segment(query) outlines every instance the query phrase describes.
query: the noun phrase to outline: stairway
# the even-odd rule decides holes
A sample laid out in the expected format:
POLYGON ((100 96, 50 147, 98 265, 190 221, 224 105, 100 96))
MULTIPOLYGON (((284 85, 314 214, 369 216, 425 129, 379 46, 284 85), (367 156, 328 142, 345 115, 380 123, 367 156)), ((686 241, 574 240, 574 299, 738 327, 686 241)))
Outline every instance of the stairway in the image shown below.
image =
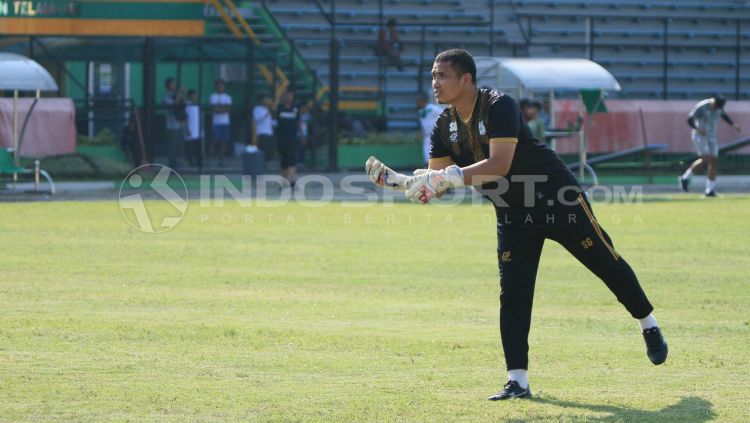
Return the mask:
MULTIPOLYGON (((207 0, 205 10, 206 36, 219 36, 232 35, 236 38, 248 40, 254 44, 252 61, 255 66, 253 73, 256 77, 253 82, 253 92, 258 93, 267 93, 278 99, 287 88, 291 88, 299 99, 308 99, 313 97, 320 87, 320 82, 300 53, 292 40, 288 38, 272 14, 262 2, 254 2, 244 1, 235 3, 231 0, 207 0)), ((246 73, 243 65, 233 65, 226 71, 240 79, 246 73)))

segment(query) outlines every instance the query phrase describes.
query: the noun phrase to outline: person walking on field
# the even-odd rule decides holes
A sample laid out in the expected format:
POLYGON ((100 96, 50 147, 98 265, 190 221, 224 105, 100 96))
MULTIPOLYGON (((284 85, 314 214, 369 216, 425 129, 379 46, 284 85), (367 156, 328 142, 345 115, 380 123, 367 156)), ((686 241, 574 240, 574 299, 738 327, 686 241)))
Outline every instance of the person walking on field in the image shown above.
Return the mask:
POLYGON ((705 99, 697 103, 689 115, 687 122, 692 129, 692 138, 699 156, 679 178, 679 184, 683 191, 688 192, 691 177, 694 170, 705 164, 707 168, 707 180, 704 194, 708 197, 715 197, 715 183, 718 171, 718 147, 716 129, 719 117, 734 127, 737 132, 741 132, 741 128, 731 120, 724 110, 726 99, 720 95, 716 95, 711 98, 705 99))

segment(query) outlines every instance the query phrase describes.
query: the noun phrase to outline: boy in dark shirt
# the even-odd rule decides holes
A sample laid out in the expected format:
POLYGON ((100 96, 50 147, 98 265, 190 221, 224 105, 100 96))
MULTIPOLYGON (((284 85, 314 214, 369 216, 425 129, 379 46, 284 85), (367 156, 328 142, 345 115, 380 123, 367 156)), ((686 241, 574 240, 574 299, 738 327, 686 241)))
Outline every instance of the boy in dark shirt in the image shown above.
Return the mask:
POLYGON ((296 171, 297 155, 299 147, 300 115, 298 107, 294 103, 294 93, 290 90, 284 94, 282 104, 278 105, 277 116, 277 127, 276 132, 278 144, 278 150, 281 157, 281 176, 285 178, 289 181, 290 187, 294 187, 296 176, 296 171))

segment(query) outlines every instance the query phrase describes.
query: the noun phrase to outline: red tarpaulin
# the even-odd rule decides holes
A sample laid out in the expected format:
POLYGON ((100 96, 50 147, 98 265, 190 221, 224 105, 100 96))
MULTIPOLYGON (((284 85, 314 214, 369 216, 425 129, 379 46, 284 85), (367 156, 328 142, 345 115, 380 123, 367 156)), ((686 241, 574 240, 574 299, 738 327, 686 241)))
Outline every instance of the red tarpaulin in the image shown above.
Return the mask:
MULTIPOLYGON (((668 152, 677 152, 694 153, 695 148, 691 140, 691 129, 687 123, 688 115, 698 101, 624 100, 606 100, 607 113, 598 113, 593 116, 587 131, 589 153, 600 153, 613 152, 643 145, 643 133, 639 112, 642 108, 648 144, 668 144, 668 152)), ((737 133, 734 128, 720 119, 717 124, 718 142, 721 145, 740 138, 750 136, 750 102, 739 102, 727 100, 725 111, 742 129, 742 133, 737 133)), ((556 127, 564 128, 568 122, 575 124, 580 106, 579 100, 555 100, 556 127)), ((579 148, 577 137, 557 138, 556 149, 559 154, 577 153, 579 148)), ((750 150, 750 146, 732 151, 732 153, 749 154, 750 150)))
MULTIPOLYGON (((25 157, 42 158, 47 156, 74 153, 76 144, 75 109, 72 99, 68 98, 40 98, 34 109, 27 126, 20 150, 20 155, 25 157)), ((0 147, 5 148, 13 147, 13 98, 0 98, 0 147)), ((18 130, 20 134, 26 115, 34 100, 33 98, 20 98, 18 102, 18 130)))

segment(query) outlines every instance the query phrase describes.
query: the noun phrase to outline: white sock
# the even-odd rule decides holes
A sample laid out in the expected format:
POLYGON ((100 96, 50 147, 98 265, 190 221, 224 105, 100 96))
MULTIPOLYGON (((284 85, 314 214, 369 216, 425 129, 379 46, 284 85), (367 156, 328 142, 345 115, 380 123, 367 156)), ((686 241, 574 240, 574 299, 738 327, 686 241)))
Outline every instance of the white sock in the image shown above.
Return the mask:
POLYGON ((686 179, 690 178, 692 174, 692 171, 689 167, 682 176, 682 179, 686 179))
POLYGON ((653 314, 650 314, 644 318, 640 319, 638 319, 641 330, 643 330, 658 326, 657 322, 653 314))
POLYGON ((528 388, 528 384, 527 371, 526 369, 514 369, 508 371, 508 377, 509 379, 517 382, 521 388, 528 388))
POLYGON ((714 190, 715 186, 715 180, 707 180, 706 185, 706 193, 707 193, 714 190))

